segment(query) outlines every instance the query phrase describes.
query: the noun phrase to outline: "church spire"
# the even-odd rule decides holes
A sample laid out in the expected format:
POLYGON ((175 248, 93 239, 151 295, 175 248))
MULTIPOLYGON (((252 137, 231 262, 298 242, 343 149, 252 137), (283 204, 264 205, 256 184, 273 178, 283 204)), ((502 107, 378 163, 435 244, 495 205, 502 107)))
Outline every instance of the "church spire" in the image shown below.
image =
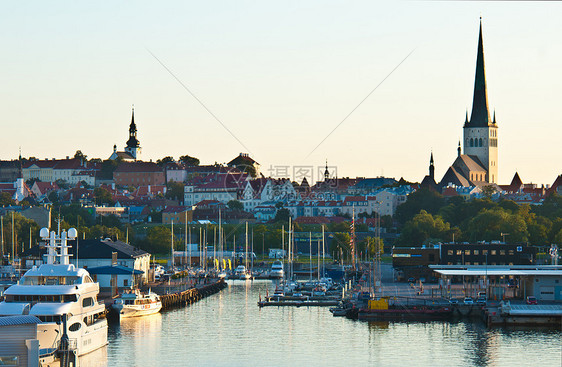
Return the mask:
POLYGON ((490 117, 488 107, 487 91, 485 75, 485 69, 483 45, 482 26, 482 21, 480 17, 480 25, 476 67, 473 102, 472 111, 470 121, 466 127, 487 127, 490 122, 490 117))
POLYGON ((462 156, 461 155, 461 143, 459 139, 457 151, 458 153, 458 157, 462 156))
POLYGON ((429 171, 429 175, 434 181, 434 169, 435 171, 434 164, 433 154, 431 151, 430 162, 429 171))

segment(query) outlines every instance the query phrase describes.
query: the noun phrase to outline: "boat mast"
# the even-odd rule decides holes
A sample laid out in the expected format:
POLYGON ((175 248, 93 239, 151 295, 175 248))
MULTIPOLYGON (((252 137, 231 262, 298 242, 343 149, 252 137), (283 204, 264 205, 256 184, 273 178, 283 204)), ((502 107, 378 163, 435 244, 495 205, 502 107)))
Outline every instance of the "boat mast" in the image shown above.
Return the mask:
POLYGON ((171 221, 171 266, 173 270, 175 265, 174 262, 174 240, 173 219, 171 221))
POLYGON ((283 284, 285 284, 285 251, 284 234, 284 225, 282 225, 282 255, 283 273, 283 284))
POLYGON ((309 232, 309 281, 312 282, 312 241, 311 232, 309 232))
POLYGON ((221 224, 222 226, 221 219, 221 210, 219 206, 219 219, 218 224, 219 236, 218 240, 219 240, 220 261, 219 262, 219 271, 221 266, 220 262, 222 262, 223 257, 222 238, 222 229, 221 224))
POLYGON ((245 266, 247 270, 248 268, 248 222, 246 221, 245 239, 245 266))
POLYGON ((0 262, 3 262, 4 250, 4 240, 3 221, 3 216, 0 216, 0 237, 1 249, 1 253, 2 259, 0 259, 0 262))
POLYGON ((322 277, 325 277, 325 239, 324 224, 322 224, 322 277))
POLYGON ((287 259, 289 267, 289 279, 293 279, 293 266, 292 249, 291 240, 292 230, 291 221, 291 217, 289 217, 289 236, 287 244, 287 246, 289 250, 289 258, 287 259))

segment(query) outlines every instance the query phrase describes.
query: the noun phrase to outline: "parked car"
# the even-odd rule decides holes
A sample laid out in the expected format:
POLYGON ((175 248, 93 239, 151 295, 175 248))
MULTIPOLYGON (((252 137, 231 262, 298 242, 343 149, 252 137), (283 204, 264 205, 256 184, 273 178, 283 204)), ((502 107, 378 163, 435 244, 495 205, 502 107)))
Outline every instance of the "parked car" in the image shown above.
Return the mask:
POLYGON ((537 297, 531 296, 527 296, 526 301, 526 303, 530 305, 534 304, 534 305, 538 304, 538 302, 536 298, 537 297))
POLYGON ((455 298, 451 298, 450 300, 449 298, 449 303, 452 304, 456 305, 457 304, 459 303, 459 300, 455 298))
POLYGON ((466 305, 473 305, 474 303, 473 299, 470 297, 465 297, 463 303, 466 305))
POLYGON ((486 297, 481 297, 481 296, 477 298, 476 303, 479 305, 486 305, 487 302, 486 297))

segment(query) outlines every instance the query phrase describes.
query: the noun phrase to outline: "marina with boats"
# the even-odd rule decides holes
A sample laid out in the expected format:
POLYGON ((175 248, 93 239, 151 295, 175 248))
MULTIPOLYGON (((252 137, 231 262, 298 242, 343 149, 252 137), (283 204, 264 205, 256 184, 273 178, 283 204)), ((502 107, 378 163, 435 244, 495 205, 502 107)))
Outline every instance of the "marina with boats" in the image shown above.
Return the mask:
MULTIPOLYGON (((375 256, 371 262, 354 260, 350 265, 329 263, 320 250, 314 261, 311 252, 306 261, 296 261, 295 247, 292 243, 292 229, 287 231, 287 241, 282 243, 287 255, 267 263, 254 264, 248 255, 248 246, 235 269, 227 268, 225 259, 209 258, 209 267, 154 267, 156 281, 142 287, 132 287, 101 299, 99 284, 93 280, 87 269, 77 268, 70 262, 70 242, 77 237, 76 230, 49 232, 46 228, 40 233, 47 245, 47 264, 32 267, 14 284, 6 289, 0 307, 0 320, 13 325, 35 325, 36 340, 35 353, 39 364, 69 366, 108 344, 108 328, 116 324, 155 317, 162 311, 173 312, 231 287, 253 287, 255 282, 264 292, 257 295, 257 308, 277 309, 290 308, 318 309, 325 314, 368 322, 446 322, 455 323, 464 320, 483 324, 489 327, 513 325, 530 325, 537 327, 561 328, 562 306, 558 303, 522 304, 517 298, 499 299, 491 292, 464 282, 444 288, 439 284, 408 283, 396 282, 392 266, 380 263, 380 256, 375 256), (466 296, 460 299, 454 294, 466 296), (474 301, 468 294, 474 294, 474 301)), ((557 266, 538 266, 533 269, 519 269, 519 282, 527 285, 530 293, 537 276, 559 276, 561 269, 557 266)), ((468 267, 460 268, 434 268, 437 273, 466 276, 471 271, 478 275, 478 269, 468 267)), ((490 266, 485 269, 487 277, 514 270, 490 266)), ((318 247, 325 246, 319 241, 318 247)))

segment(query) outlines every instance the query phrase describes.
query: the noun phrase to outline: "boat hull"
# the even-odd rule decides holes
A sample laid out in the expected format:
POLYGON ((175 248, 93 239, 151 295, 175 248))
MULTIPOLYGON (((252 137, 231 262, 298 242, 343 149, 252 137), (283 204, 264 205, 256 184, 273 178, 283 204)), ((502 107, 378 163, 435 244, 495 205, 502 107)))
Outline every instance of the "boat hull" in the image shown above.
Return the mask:
POLYGON ((161 302, 158 302, 154 304, 136 305, 123 305, 125 306, 115 305, 113 306, 121 318, 136 317, 146 316, 158 313, 161 310, 162 306, 161 302))

